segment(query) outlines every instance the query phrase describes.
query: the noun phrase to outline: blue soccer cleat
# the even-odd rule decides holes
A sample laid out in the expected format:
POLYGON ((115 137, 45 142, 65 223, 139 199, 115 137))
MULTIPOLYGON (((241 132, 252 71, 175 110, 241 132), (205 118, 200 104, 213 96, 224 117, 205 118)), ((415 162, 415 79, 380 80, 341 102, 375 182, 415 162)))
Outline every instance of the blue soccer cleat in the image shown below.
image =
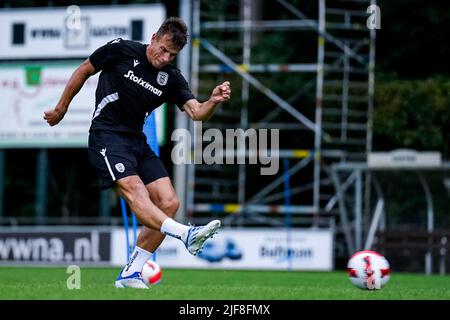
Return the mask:
POLYGON ((197 226, 199 227, 191 226, 186 239, 185 245, 187 249, 192 255, 196 255, 202 251, 204 242, 215 234, 217 233, 217 231, 221 224, 220 220, 214 220, 204 226, 197 226))
POLYGON ((122 273, 120 273, 115 282, 115 287, 118 288, 133 288, 144 289, 148 289, 148 287, 145 283, 142 277, 140 272, 136 272, 126 277, 122 277, 122 273))

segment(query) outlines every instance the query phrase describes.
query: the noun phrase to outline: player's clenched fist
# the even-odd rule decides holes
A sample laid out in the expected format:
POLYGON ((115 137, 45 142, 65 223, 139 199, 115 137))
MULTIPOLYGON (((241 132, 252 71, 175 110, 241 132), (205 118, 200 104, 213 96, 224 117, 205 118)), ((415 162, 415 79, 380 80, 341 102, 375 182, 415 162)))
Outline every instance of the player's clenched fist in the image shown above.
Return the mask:
POLYGON ((215 87, 212 93, 211 97, 215 103, 218 103, 228 101, 231 97, 231 86, 229 81, 226 81, 221 84, 215 87))
POLYGON ((57 108, 55 108, 55 109, 47 111, 44 112, 44 118, 50 126, 53 126, 59 123, 63 118, 65 114, 65 112, 64 111, 57 108))

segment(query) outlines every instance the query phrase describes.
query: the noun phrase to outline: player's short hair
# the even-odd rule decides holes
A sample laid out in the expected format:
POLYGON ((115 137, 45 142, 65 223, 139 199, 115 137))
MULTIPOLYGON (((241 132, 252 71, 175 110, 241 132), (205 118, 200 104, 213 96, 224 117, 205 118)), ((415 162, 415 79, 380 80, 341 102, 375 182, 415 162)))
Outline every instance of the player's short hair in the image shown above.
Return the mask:
POLYGON ((188 29, 185 23, 181 18, 177 17, 168 17, 162 24, 156 33, 159 38, 167 34, 172 35, 171 40, 172 44, 179 50, 183 48, 187 42, 188 36, 188 29))

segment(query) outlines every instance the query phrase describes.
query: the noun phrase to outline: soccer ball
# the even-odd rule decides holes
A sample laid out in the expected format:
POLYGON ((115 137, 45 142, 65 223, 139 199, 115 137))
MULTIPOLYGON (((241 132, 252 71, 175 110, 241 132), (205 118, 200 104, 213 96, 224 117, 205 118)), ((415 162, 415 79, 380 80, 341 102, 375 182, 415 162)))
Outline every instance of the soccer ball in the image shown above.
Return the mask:
POLYGON ((141 274, 143 279, 147 285, 153 285, 159 283, 161 279, 162 271, 161 267, 154 261, 152 260, 148 260, 144 265, 141 274))
POLYGON ((356 286, 362 289, 373 290, 379 290, 387 283, 390 278, 390 268, 389 263, 383 255, 374 251, 365 250, 354 253, 350 258, 347 265, 347 271, 351 282, 356 286))

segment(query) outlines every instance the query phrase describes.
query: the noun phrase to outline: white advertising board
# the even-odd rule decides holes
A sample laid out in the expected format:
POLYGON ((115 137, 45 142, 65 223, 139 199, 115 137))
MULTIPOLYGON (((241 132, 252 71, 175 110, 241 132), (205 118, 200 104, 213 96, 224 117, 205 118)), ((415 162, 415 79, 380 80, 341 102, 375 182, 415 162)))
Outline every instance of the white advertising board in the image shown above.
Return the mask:
MULTIPOLYGON (((269 228, 259 229, 224 229, 220 230, 219 234, 206 242, 205 248, 200 256, 193 256, 187 251, 182 242, 171 237, 166 237, 156 253, 156 260, 162 267, 179 268, 205 268, 228 269, 277 270, 295 270, 328 271, 333 270, 333 234, 331 230, 292 229, 289 237, 286 230, 269 228)), ((123 229, 117 228, 112 231, 111 261, 113 265, 122 266, 126 263, 126 246, 125 233, 123 229)))
MULTIPOLYGON (((43 118, 44 112, 53 108, 58 101, 70 77, 81 61, 80 62, 38 63, 33 64, 17 63, 0 65, 0 148, 52 148, 56 147, 73 148, 82 148, 87 147, 88 134, 95 103, 95 94, 99 73, 89 78, 77 95, 73 99, 63 120, 58 125, 50 127, 43 118)), ((165 135, 164 110, 160 107, 155 110, 158 139, 159 145, 165 135)))
POLYGON ((152 34, 159 28, 166 15, 165 6, 161 4, 147 4, 143 5, 91 6, 80 6, 41 8, 7 9, 0 10, 0 28, 2 32, 0 39, 0 59, 15 59, 87 58, 95 49, 109 41, 118 37, 148 43, 152 34))
POLYGON ((17 226, 13 228, 4 226, 0 226, 0 265, 68 265, 72 264, 81 265, 109 265, 111 258, 110 253, 111 233, 108 227, 97 227, 47 226, 17 226))
POLYGON ((99 73, 92 76, 74 98, 65 117, 59 125, 50 127, 43 118, 44 112, 53 108, 58 101, 68 80, 78 64, 52 64, 40 65, 10 65, 0 67, 0 148, 25 147, 86 147, 88 132, 95 104, 95 91, 99 73))

